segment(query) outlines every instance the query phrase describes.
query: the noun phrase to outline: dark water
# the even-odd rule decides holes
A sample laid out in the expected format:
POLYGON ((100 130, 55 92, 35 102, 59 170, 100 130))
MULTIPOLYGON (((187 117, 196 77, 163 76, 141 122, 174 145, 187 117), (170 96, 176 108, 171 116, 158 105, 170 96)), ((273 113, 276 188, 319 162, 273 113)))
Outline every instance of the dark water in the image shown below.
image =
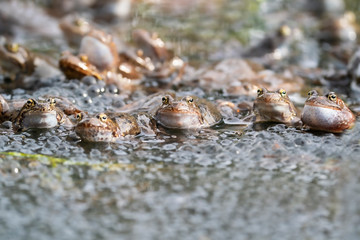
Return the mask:
MULTIPOLYGON (((213 128, 195 131, 170 131, 155 137, 147 136, 129 137, 114 143, 82 143, 72 131, 62 127, 45 131, 31 131, 15 134, 4 123, 0 129, 0 185, 0 239, 200 239, 360 239, 360 194, 359 179, 360 126, 358 122, 354 128, 341 134, 307 132, 279 124, 270 124, 256 131, 253 127, 220 125, 213 128)), ((236 54, 250 42, 251 29, 271 31, 272 23, 261 14, 274 12, 278 14, 292 6, 287 0, 268 3, 245 1, 214 2, 205 6, 200 0, 195 7, 178 12, 161 9, 161 5, 137 4, 125 27, 148 27, 161 33, 170 41, 174 42, 176 52, 194 65, 205 64, 236 54)), ((18 89, 2 93, 7 98, 23 98, 47 95, 61 95, 74 100, 82 110, 96 112, 115 109, 130 100, 118 95, 106 93, 98 95, 81 82, 60 80, 33 91, 18 89)), ((200 89, 189 89, 185 87, 179 93, 192 93, 212 100, 228 98, 234 102, 239 100, 217 93, 210 94, 200 89)), ((349 102, 356 103, 358 99, 356 90, 348 88, 344 96, 349 102)), ((347 3, 348 9, 356 3, 347 3)), ((317 86, 325 90, 329 86, 317 86)))

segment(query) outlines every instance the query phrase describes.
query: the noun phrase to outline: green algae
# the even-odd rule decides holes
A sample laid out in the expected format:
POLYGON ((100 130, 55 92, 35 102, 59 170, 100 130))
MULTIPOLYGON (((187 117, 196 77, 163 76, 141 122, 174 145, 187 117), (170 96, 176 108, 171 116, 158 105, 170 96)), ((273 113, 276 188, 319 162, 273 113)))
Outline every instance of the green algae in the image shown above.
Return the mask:
POLYGON ((75 161, 63 158, 54 157, 40 154, 30 154, 18 152, 0 152, 0 158, 4 159, 8 157, 17 159, 18 160, 31 161, 29 162, 35 161, 52 167, 56 167, 57 165, 74 166, 83 166, 92 168, 92 169, 101 171, 106 170, 114 171, 125 170, 131 171, 135 169, 135 164, 115 163, 95 162, 97 163, 75 161))

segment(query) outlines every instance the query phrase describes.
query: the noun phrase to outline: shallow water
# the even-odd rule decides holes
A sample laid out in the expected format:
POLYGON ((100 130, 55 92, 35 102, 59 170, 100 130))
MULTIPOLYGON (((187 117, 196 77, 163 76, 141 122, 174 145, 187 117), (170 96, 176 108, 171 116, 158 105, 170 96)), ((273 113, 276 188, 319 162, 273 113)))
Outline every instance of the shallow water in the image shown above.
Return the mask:
MULTIPOLYGON (((164 131, 158 136, 127 137, 115 143, 84 143, 69 129, 62 127, 44 131, 29 131, 15 134, 4 123, 0 129, 0 231, 0 239, 200 239, 358 239, 360 235, 360 208, 358 204, 360 197, 359 176, 360 126, 358 121, 354 128, 342 134, 308 132, 278 124, 269 124, 258 127, 221 124, 212 128, 195 131, 164 131)), ((190 33, 194 34, 194 28, 182 33, 177 52, 195 64, 199 64, 199 59, 209 59, 204 64, 230 56, 232 51, 221 53, 223 43, 226 50, 235 41, 238 48, 247 43, 247 33, 240 33, 234 38, 230 37, 233 29, 245 24, 240 19, 250 17, 262 29, 264 20, 259 17, 256 7, 244 0, 243 8, 250 11, 244 16, 238 16, 232 8, 237 3, 232 1, 222 9, 225 14, 209 12, 197 7, 190 16, 200 16, 197 11, 205 11, 203 18, 215 15, 212 21, 224 19, 227 27, 219 36, 220 40, 212 38, 213 31, 199 30, 200 37, 208 40, 210 51, 205 51, 202 46, 186 47, 193 42, 190 33)), ((60 95, 74 100, 78 107, 86 111, 97 112, 115 109, 132 100, 122 96, 105 92, 101 93, 79 81, 68 82, 60 78, 48 86, 32 91, 17 89, 2 94, 8 99, 60 95)), ((151 25, 155 30, 166 32, 168 23, 185 28, 191 22, 197 27, 214 26, 200 17, 181 24, 184 17, 180 15, 172 16, 173 22, 168 21, 169 15, 154 16, 161 10, 144 5, 138 8, 139 18, 133 18, 133 27, 151 25)), ((234 102, 240 101, 217 92, 212 95, 198 89, 189 89, 185 87, 179 90, 179 94, 193 94, 213 100, 227 98, 234 102)), ((353 89, 350 94, 345 96, 350 102, 359 102, 353 89)))

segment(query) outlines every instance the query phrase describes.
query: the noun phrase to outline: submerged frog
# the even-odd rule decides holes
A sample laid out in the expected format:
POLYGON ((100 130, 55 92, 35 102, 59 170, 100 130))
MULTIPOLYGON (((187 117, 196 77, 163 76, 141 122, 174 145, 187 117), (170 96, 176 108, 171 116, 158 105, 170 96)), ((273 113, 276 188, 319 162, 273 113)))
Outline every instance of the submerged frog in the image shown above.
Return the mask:
POLYGON ((190 96, 187 96, 180 99, 175 100, 170 96, 163 96, 162 99, 162 106, 156 111, 155 118, 158 123, 163 126, 167 128, 180 129, 196 129, 210 127, 222 121, 222 117, 220 113, 217 109, 213 104, 206 100, 190 96))
POLYGON ((345 104, 334 92, 330 92, 324 96, 320 96, 314 89, 308 93, 308 98, 306 101, 302 112, 301 119, 305 126, 311 129, 323 131, 336 133, 340 133, 347 129, 351 128, 354 126, 356 119, 355 115, 352 112, 345 104))
POLYGON ((63 52, 62 56, 59 61, 59 66, 61 70, 65 75, 68 79, 80 79, 85 76, 93 76, 99 80, 103 78, 101 75, 99 71, 94 65, 90 64, 86 55, 75 56, 68 52, 63 52))
POLYGON ((36 101, 35 99, 29 98, 26 102, 21 109, 19 113, 13 122, 14 126, 14 130, 19 131, 25 130, 31 128, 38 128, 42 129, 47 128, 52 128, 57 126, 61 124, 70 124, 69 120, 68 120, 66 115, 60 109, 56 107, 56 101, 53 97, 46 100, 40 100, 36 101))
POLYGON ((92 142, 113 142, 122 137, 129 135, 136 135, 140 133, 140 129, 135 118, 129 114, 125 113, 101 113, 94 116, 83 117, 83 114, 78 114, 79 123, 75 126, 75 131, 83 141, 92 142))
POLYGON ((255 122, 275 122, 288 124, 293 125, 299 124, 300 120, 297 116, 297 112, 294 105, 291 101, 284 89, 280 89, 276 91, 269 91, 265 88, 260 88, 257 92, 257 97, 254 102, 253 109, 255 116, 255 122))

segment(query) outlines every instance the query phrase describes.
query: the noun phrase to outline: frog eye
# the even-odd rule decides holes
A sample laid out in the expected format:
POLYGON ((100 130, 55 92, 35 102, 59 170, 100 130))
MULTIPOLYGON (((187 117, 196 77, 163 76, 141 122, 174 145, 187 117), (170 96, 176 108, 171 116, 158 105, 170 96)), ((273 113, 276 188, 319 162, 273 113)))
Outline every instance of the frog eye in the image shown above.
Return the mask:
POLYGON ((76 118, 78 121, 82 120, 83 116, 82 113, 78 113, 76 114, 76 118))
POLYGON ((86 23, 86 21, 85 20, 81 18, 78 18, 74 20, 74 25, 78 27, 84 26, 86 23))
POLYGON ((263 90, 264 89, 260 88, 257 90, 257 95, 259 96, 263 94, 263 90))
POLYGON ((288 25, 284 25, 280 28, 279 32, 281 36, 286 37, 290 35, 292 30, 291 29, 288 25))
POLYGON ((286 95, 286 91, 284 89, 280 89, 279 92, 282 97, 285 97, 286 95))
POLYGON ((34 106, 35 104, 35 100, 30 98, 30 99, 27 100, 26 105, 29 106, 34 106))
POLYGON ((193 103, 194 99, 192 97, 188 96, 187 98, 186 96, 186 101, 189 103, 193 103))
POLYGON ((50 98, 46 100, 51 104, 49 105, 55 105, 56 104, 56 100, 54 98, 50 98))
POLYGON ((333 92, 331 92, 327 94, 328 99, 331 101, 336 102, 337 100, 337 95, 333 92))
POLYGON ((17 53, 19 50, 19 44, 15 43, 8 43, 6 44, 5 45, 6 49, 11 52, 13 53, 17 53))
POLYGON ((139 57, 143 57, 144 55, 144 54, 143 50, 139 49, 136 51, 137 56, 139 57))
POLYGON ((88 57, 85 55, 80 55, 79 57, 82 62, 88 62, 88 57))
POLYGON ((164 96, 163 98, 162 96, 162 103, 165 104, 169 104, 169 97, 168 96, 164 96))
POLYGON ((318 94, 316 90, 310 90, 308 93, 308 97, 313 96, 318 96, 318 94))
POLYGON ((106 114, 100 114, 96 117, 101 121, 103 121, 103 122, 107 120, 107 118, 108 118, 106 114))

